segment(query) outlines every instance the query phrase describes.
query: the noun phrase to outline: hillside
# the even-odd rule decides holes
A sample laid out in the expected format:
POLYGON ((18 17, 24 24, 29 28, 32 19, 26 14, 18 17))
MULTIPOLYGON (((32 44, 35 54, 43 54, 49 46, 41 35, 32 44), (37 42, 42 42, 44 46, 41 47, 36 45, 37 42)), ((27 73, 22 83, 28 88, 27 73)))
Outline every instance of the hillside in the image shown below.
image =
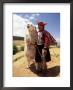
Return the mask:
POLYGON ((13 35, 13 40, 24 40, 24 37, 14 36, 13 35))

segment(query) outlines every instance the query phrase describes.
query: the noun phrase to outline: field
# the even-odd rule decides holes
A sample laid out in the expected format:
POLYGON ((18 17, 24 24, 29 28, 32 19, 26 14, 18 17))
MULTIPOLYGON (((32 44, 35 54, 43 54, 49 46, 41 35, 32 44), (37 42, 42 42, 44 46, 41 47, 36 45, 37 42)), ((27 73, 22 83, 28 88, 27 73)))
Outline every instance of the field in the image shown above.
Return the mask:
MULTIPOLYGON (((13 77, 42 77, 42 73, 37 74, 35 68, 35 67, 32 61, 31 62, 31 67, 29 70, 27 67, 27 60, 25 54, 24 56, 24 51, 20 51, 18 52, 14 55, 13 56, 13 66, 12 64, 13 68, 13 71, 12 69, 13 75, 13 77)), ((60 48, 58 47, 50 47, 51 61, 47 63, 47 69, 48 67, 47 73, 47 77, 59 77, 60 75, 60 48)), ((21 41, 15 40, 14 39, 13 43, 20 47, 24 45, 24 42, 20 40, 21 41)))

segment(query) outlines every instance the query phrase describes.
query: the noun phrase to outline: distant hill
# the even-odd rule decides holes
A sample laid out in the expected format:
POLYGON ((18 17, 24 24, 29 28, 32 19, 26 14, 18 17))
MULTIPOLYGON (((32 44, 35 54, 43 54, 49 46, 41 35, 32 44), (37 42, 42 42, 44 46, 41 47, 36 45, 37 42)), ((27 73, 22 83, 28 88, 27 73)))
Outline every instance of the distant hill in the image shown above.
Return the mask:
POLYGON ((24 40, 24 37, 14 36, 13 35, 13 40, 24 40))

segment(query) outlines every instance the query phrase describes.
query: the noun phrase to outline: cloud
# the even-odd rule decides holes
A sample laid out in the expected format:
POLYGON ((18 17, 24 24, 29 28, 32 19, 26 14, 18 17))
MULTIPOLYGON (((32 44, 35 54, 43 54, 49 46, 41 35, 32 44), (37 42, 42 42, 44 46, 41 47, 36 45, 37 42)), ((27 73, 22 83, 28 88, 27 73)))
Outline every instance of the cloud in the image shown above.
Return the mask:
POLYGON ((24 18, 29 18, 29 15, 24 15, 24 18))
POLYGON ((39 16, 41 14, 37 13, 36 16, 39 16))
POLYGON ((33 24, 32 20, 35 21, 40 14, 32 14, 31 13, 30 18, 28 14, 24 15, 26 14, 13 14, 13 36, 18 36, 25 37, 26 32, 28 32, 27 29, 27 24, 32 24, 33 25, 37 28, 35 29, 38 29, 37 25, 34 25, 34 22, 33 24), (36 16, 37 16, 37 17, 36 18, 36 16))
POLYGON ((27 19, 24 19, 19 16, 15 14, 13 14, 13 36, 19 36, 24 37, 26 33, 27 29, 26 25, 27 27, 27 24, 32 24, 32 22, 27 19))
POLYGON ((16 15, 17 15, 24 19, 24 21, 25 19, 27 23, 28 21, 32 22, 32 19, 35 23, 35 20, 36 22, 40 14, 38 13, 33 13, 31 14, 27 13, 29 14, 21 13, 16 13, 16 15))
POLYGON ((35 19, 36 18, 32 16, 28 19, 31 20, 35 19))
POLYGON ((39 16, 41 14, 38 13, 34 13, 36 14, 32 14, 32 16, 39 16))
POLYGON ((37 14, 31 14, 31 16, 27 19, 32 20, 36 20, 37 18, 40 14, 36 13, 37 14))

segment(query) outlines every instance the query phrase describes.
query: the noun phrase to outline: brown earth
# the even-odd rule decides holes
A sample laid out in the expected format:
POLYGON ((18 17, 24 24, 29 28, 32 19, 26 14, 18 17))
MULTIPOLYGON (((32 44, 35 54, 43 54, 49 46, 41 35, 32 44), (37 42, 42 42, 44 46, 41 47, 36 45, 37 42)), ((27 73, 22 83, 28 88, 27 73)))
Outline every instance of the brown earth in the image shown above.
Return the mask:
MULTIPOLYGON (((27 59, 24 55, 24 51, 21 51, 19 52, 15 55, 13 55, 13 66, 12 64, 13 68, 13 71, 12 69, 13 73, 13 77, 40 77, 44 75, 41 73, 37 74, 35 68, 35 67, 32 61, 31 62, 31 67, 29 70, 27 67, 27 59)), ((50 48, 51 57, 51 61, 47 63, 47 69, 48 67, 47 73, 47 77, 56 77, 60 76, 60 48, 54 47, 55 48, 50 48)))

